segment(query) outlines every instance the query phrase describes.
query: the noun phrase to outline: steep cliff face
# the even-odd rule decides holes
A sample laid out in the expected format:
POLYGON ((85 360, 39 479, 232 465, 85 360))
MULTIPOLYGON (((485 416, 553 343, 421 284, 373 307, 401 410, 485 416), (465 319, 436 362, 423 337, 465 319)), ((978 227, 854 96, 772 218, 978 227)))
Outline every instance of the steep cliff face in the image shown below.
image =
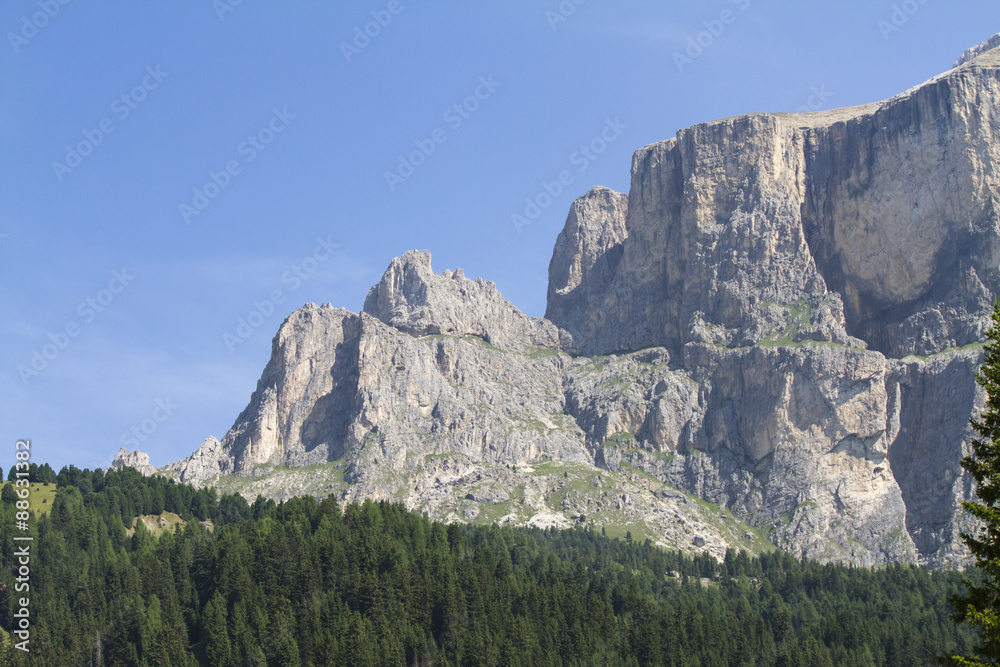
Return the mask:
POLYGON ((992 295, 1000 288, 1000 237, 997 202, 1000 180, 994 168, 1000 156, 1000 56, 994 49, 955 70, 847 122, 812 129, 806 150, 809 188, 804 207, 809 242, 831 288, 843 295, 849 331, 888 355, 927 354, 981 340, 992 295))
POLYGON ((746 522, 767 529, 774 543, 799 555, 864 564, 915 560, 919 556, 905 530, 906 506, 887 459, 890 443, 886 359, 879 353, 833 345, 759 346, 731 349, 693 343, 684 347, 675 360, 662 348, 609 357, 570 369, 567 380, 568 411, 584 429, 599 464, 614 471, 625 463, 675 488, 727 507, 746 522))
MULTIPOLYGON (((801 544, 797 533, 824 535, 804 550, 819 555, 839 540, 830 536, 831 522, 865 533, 879 519, 883 537, 901 515, 920 560, 937 566, 963 557, 958 531, 969 528, 958 506, 972 491, 959 465, 972 436, 967 420, 982 407, 982 394, 974 380, 991 299, 1000 287, 1000 182, 994 167, 1000 157, 1000 42, 995 38, 965 54, 953 70, 884 103, 820 113, 740 116, 683 130, 675 138, 636 152, 626 211, 615 210, 621 231, 604 243, 556 243, 549 276, 581 264, 615 267, 590 284, 582 278, 571 296, 550 288, 547 317, 573 334, 578 349, 590 355, 659 345, 684 349, 701 392, 701 415, 676 396, 658 414, 695 415, 682 427, 692 451, 706 456, 693 466, 687 453, 672 463, 673 470, 647 463, 657 476, 697 493, 734 503, 760 524, 782 516, 788 525, 775 525, 773 540, 789 549, 801 544), (807 372, 802 341, 827 341, 823 354, 840 348, 820 372, 807 372), (850 412, 865 415, 863 427, 843 429, 836 397, 847 394, 862 402, 850 412), (850 379, 861 360, 875 370, 866 386, 850 379), (759 347, 775 344, 765 368, 759 367, 759 347), (803 502, 814 517, 801 527, 803 502), (750 350, 726 353, 705 344, 750 350), (747 486, 735 481, 752 469, 747 486), (791 416, 803 406, 804 422, 791 416), (811 385, 801 375, 823 379, 811 385)), ((598 206, 577 205, 563 234, 576 238, 598 238, 614 225, 598 206)), ((900 543, 886 552, 901 559, 911 547, 900 543)))
POLYGON ((991 296, 1000 289, 1000 226, 996 169, 1000 152, 1000 52, 987 46, 967 53, 953 70, 884 103, 813 114, 753 114, 695 126, 635 153, 629 195, 597 187, 573 203, 550 262, 547 318, 529 318, 504 299, 493 283, 466 279, 461 270, 433 273, 429 253, 413 251, 393 260, 359 314, 310 304, 290 315, 274 338, 272 356, 247 407, 221 441, 210 438, 190 457, 166 468, 181 479, 283 498, 296 493, 337 494, 346 499, 395 498, 445 520, 508 521, 546 525, 633 526, 665 546, 703 549, 719 556, 728 545, 763 549, 763 539, 799 555, 866 565, 904 561, 946 567, 967 557, 957 534, 970 528, 958 506, 973 490, 959 463, 972 437, 967 421, 984 403, 975 379, 991 296))
MULTIPOLYGON (((562 422, 561 371, 571 358, 555 349, 532 347, 537 331, 556 332, 551 323, 525 317, 482 282, 465 281, 504 302, 500 315, 523 318, 525 338, 519 338, 514 329, 496 329, 488 316, 463 322, 447 319, 450 314, 475 307, 477 302, 466 293, 448 302, 452 307, 436 312, 420 305, 413 318, 404 309, 414 304, 410 285, 382 303, 392 304, 385 311, 420 332, 414 336, 368 315, 311 304, 296 311, 282 324, 272 346, 272 356, 248 405, 217 448, 221 463, 217 471, 202 464, 173 465, 183 479, 199 480, 213 474, 248 473, 261 465, 306 466, 351 456, 351 474, 359 480, 370 472, 368 467, 401 472, 423 463, 423 457, 457 452, 488 463, 522 462, 542 457, 570 461, 590 460, 574 427, 562 422), (467 327, 512 345, 518 351, 499 348, 478 335, 454 327, 467 327), (425 325, 421 318, 436 317, 441 324, 425 325)), ((428 253, 409 253, 391 265, 376 292, 399 276, 430 268, 428 253)), ((427 276, 433 282, 455 280, 448 274, 427 276)), ((200 449, 215 449, 212 438, 200 449)))
MULTIPOLYGON (((595 354, 660 345, 675 347, 691 341, 737 346, 759 343, 788 325, 788 308, 809 308, 810 319, 797 328, 796 337, 871 347, 892 356, 934 353, 982 339, 990 297, 1000 286, 1000 239, 997 200, 1000 184, 994 167, 1000 155, 1000 51, 993 48, 929 82, 884 103, 810 114, 752 114, 680 130, 676 138, 636 151, 623 234, 608 235, 607 243, 557 243, 549 275, 558 275, 583 262, 615 266, 610 279, 594 275, 600 289, 581 281, 572 295, 550 290, 547 317, 575 335, 581 352, 595 354)), ((594 237, 609 224, 598 205, 582 205, 565 234, 594 237)))
POLYGON ((363 324, 362 317, 343 310, 309 304, 289 316, 280 328, 272 343, 272 356, 248 405, 221 442, 224 458, 220 469, 222 473, 248 471, 261 464, 306 465, 340 457, 351 444, 349 427, 357 400, 358 374, 356 361, 363 324))
POLYGON ((941 566, 959 561, 966 553, 958 533, 974 531, 974 526, 958 504, 972 496, 973 480, 961 469, 961 458, 970 452, 970 444, 975 435, 965 416, 980 413, 984 408, 985 395, 975 382, 975 373, 982 361, 982 350, 972 345, 972 349, 962 350, 921 360, 912 357, 892 362, 886 381, 889 398, 889 433, 891 440, 889 456, 895 480, 900 487, 906 507, 906 526, 919 552, 930 566, 941 566))
POLYGON ((572 204, 564 228, 557 237, 552 261, 549 267, 548 300, 546 320, 572 322, 577 331, 577 337, 584 341, 595 340, 608 325, 603 316, 605 312, 602 308, 590 308, 590 304, 600 304, 606 296, 606 286, 616 271, 623 251, 623 244, 628 235, 625 226, 628 204, 628 196, 603 187, 596 187, 572 204), (583 309, 590 315, 586 318, 577 318, 575 314, 583 309))

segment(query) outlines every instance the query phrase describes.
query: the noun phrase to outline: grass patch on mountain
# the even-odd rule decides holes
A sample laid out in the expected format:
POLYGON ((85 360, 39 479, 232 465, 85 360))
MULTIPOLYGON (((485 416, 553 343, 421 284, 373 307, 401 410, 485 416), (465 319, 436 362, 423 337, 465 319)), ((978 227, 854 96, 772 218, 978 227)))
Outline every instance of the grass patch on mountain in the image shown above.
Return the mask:
POLYGON ((511 354, 511 351, 497 347, 482 337, 474 335, 467 335, 462 339, 477 344, 491 351, 506 354, 511 354))
POLYGON ((633 449, 638 448, 638 442, 635 434, 625 431, 624 431, 611 434, 602 446, 606 446, 610 444, 622 446, 627 449, 633 449))
POLYGON ((983 347, 983 342, 978 342, 978 341, 961 346, 946 348, 938 352, 928 355, 921 355, 911 354, 903 358, 904 360, 912 358, 922 361, 926 361, 940 356, 953 353, 979 349, 983 347))
POLYGON ((478 502, 479 514, 471 523, 479 525, 491 525, 497 523, 506 516, 513 514, 518 516, 518 521, 522 521, 527 518, 522 516, 523 501, 525 490, 524 485, 520 484, 509 491, 510 495, 506 501, 500 503, 478 502))
POLYGON ((520 428, 514 427, 518 430, 527 430, 542 435, 546 433, 551 429, 548 425, 537 419, 515 418, 514 421, 522 426, 520 428))
MULTIPOLYGON (((49 513, 56 495, 57 487, 54 483, 32 483, 28 485, 29 493, 28 499, 30 511, 38 515, 44 515, 49 513)), ((3 482, 0 486, 0 492, 4 486, 15 484, 13 482, 3 482)))
POLYGON ((759 305, 762 310, 769 307, 776 306, 785 310, 787 314, 786 325, 782 331, 771 335, 760 341, 759 345, 767 347, 790 346, 798 344, 794 339, 804 325, 809 322, 811 315, 811 308, 807 302, 800 302, 792 305, 769 302, 763 302, 759 305))
POLYGON ((345 475, 346 459, 342 458, 332 462, 313 464, 300 467, 290 467, 282 465, 270 466, 260 466, 254 470, 254 476, 223 475, 212 482, 212 486, 224 493, 233 493, 252 498, 261 493, 273 497, 312 494, 323 496, 340 491, 347 486, 345 475))
POLYGON ((629 534, 631 534, 631 541, 641 544, 648 540, 654 545, 658 538, 643 521, 637 521, 629 520, 622 512, 618 512, 619 516, 615 517, 615 513, 604 513, 590 517, 597 520, 594 530, 599 533, 603 530, 602 534, 610 538, 628 541, 629 534))
POLYGON ((550 418, 556 425, 557 430, 566 433, 583 433, 583 429, 579 426, 573 416, 565 413, 566 412, 554 412, 549 415, 550 418))
POLYGON ((570 356, 560 350, 553 348, 538 348, 526 355, 531 359, 535 360, 556 357, 561 355, 569 357, 570 356))
POLYGON ((134 518, 131 524, 126 529, 126 534, 130 537, 134 534, 137 524, 141 521, 148 532, 153 535, 157 536, 167 532, 174 532, 178 526, 182 526, 186 523, 180 516, 172 512, 166 512, 156 515, 140 515, 134 518))

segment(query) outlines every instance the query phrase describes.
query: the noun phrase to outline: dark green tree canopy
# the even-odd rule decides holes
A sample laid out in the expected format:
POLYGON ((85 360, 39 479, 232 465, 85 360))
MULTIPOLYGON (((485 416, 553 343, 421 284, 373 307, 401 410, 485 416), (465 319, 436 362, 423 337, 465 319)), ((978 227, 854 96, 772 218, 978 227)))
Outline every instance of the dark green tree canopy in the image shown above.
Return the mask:
MULTIPOLYGON (((790 665, 906 666, 931 664, 932 655, 970 652, 976 636, 970 627, 950 622, 947 598, 963 589, 960 573, 933 573, 913 566, 893 565, 877 570, 802 562, 780 551, 756 556, 731 550, 722 564, 709 555, 665 551, 634 532, 632 541, 608 538, 580 527, 568 530, 439 524, 394 503, 370 502, 342 507, 333 499, 295 498, 280 504, 261 499, 252 502, 125 469, 94 474, 86 470, 62 469, 55 501, 32 521, 32 643, 29 655, 0 640, 0 665, 612 665, 790 665), (180 517, 176 529, 159 533, 134 520, 160 510, 180 517)), ((0 505, 0 628, 14 628, 16 604, 15 505, 0 505)))
POLYGON ((1000 561, 1000 341, 1000 302, 994 300, 991 327, 987 334, 990 341, 984 345, 984 359, 977 375, 977 381, 987 394, 986 408, 981 416, 971 422, 979 437, 972 442, 972 455, 963 459, 962 466, 976 481, 976 499, 962 503, 964 510, 981 522, 979 530, 974 534, 963 534, 962 538, 975 558, 975 563, 982 576, 981 583, 967 582, 965 595, 954 598, 952 602, 956 609, 955 619, 980 629, 981 640, 975 651, 978 657, 953 656, 953 665, 1000 665, 1000 561))

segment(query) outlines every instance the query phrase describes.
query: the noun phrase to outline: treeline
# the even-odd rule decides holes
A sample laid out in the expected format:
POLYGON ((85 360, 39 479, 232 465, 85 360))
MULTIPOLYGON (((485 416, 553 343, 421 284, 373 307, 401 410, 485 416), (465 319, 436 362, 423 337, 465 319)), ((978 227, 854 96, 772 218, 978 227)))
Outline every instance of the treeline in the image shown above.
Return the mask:
MULTIPOLYGON (((950 622, 947 596, 961 590, 961 575, 899 565, 873 570, 800 562, 786 554, 728 553, 724 562, 664 551, 648 543, 612 540, 581 529, 562 531, 504 527, 443 526, 396 504, 367 502, 342 508, 332 499, 297 498, 281 504, 259 499, 254 503, 127 470, 104 473, 69 468, 59 472, 57 495, 48 516, 32 522, 30 654, 8 645, 0 652, 0 665, 378 665, 895 665, 929 665, 934 654, 969 651, 975 637, 950 622), (154 538, 139 521, 132 536, 125 531, 135 515, 174 512, 186 520, 181 530, 154 538)), ((0 627, 12 629, 15 604, 14 505, 0 504, 0 549, 4 565, 0 586, 0 627)))
MULTIPOLYGON (((57 482, 57 475, 47 462, 40 465, 33 462, 28 464, 28 481, 31 483, 42 483, 44 484, 57 482)), ((13 481, 17 478, 16 474, 18 470, 15 465, 8 470, 7 481, 13 481)), ((0 479, 2 479, 2 468, 0 468, 0 479)))

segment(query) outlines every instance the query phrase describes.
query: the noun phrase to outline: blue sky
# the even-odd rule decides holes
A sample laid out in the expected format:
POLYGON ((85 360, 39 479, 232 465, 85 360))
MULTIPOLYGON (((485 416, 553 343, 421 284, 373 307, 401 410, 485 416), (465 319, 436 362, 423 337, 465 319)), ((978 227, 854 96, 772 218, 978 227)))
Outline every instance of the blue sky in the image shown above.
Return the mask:
POLYGON ((9 0, 0 5, 0 374, 0 466, 9 467, 17 438, 31 438, 35 461, 104 468, 123 443, 147 451, 157 466, 186 456, 209 434, 221 437, 245 405, 269 356, 271 338, 284 317, 304 302, 330 303, 356 311, 390 260, 411 248, 429 249, 437 271, 462 266, 468 276, 494 280, 506 297, 531 316, 544 314, 548 259, 572 199, 596 184, 627 191, 631 152, 693 124, 746 112, 846 106, 885 99, 946 70, 963 51, 1000 30, 997 1, 879 0, 816 3, 740 0, 686 3, 587 0, 438 3, 416 0, 273 3, 103 3, 9 0), (514 225, 512 215, 526 216, 527 199, 541 204, 526 224, 514 225))

